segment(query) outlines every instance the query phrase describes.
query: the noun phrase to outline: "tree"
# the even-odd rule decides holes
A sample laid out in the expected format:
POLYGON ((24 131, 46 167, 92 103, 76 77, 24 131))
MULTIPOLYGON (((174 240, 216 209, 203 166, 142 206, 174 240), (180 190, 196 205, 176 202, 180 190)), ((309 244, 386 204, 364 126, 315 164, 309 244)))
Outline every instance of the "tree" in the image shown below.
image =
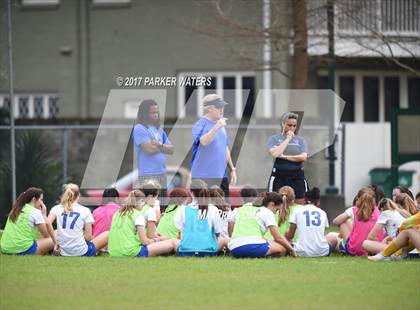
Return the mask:
MULTIPOLYGON (((290 79, 292 88, 305 88, 309 66, 309 57, 315 66, 326 61, 328 40, 327 31, 327 0, 271 0, 271 26, 267 29, 263 29, 260 18, 253 22, 233 15, 235 1, 213 0, 209 2, 196 2, 205 11, 210 13, 207 18, 184 25, 195 32, 223 40, 223 44, 228 46, 234 55, 247 66, 255 71, 263 70, 264 65, 259 54, 266 35, 270 36, 273 53, 269 69, 285 76, 290 79), (283 67, 292 61, 292 75, 283 67), (293 50, 293 54, 286 58, 282 52, 293 50), (326 52, 312 53, 307 52, 319 49, 326 52)), ((392 64, 415 75, 420 76, 419 61, 418 55, 412 51, 412 47, 420 44, 419 36, 414 33, 413 37, 402 35, 402 31, 397 28, 390 35, 388 30, 396 28, 392 23, 400 22, 406 15, 412 18, 412 29, 420 31, 420 23, 415 24, 415 19, 419 20, 420 0, 409 1, 413 7, 401 12, 399 19, 387 21, 381 16, 390 10, 398 11, 400 3, 388 9, 386 1, 380 2, 376 0, 360 1, 335 0, 335 19, 338 25, 335 36, 337 42, 345 40, 365 51, 369 51, 388 64, 392 64), (394 52, 398 50, 406 52, 403 60, 394 52), (349 27, 359 35, 353 36, 347 34, 349 27)), ((261 16, 261 1, 252 1, 258 11, 253 12, 257 17, 261 16)), ((345 56, 353 63, 358 55, 350 50, 345 56)))
MULTIPOLYGON (((29 131, 17 136, 16 143, 16 184, 18 194, 30 187, 38 187, 44 190, 44 202, 49 208, 55 203, 60 193, 61 175, 60 163, 56 161, 47 135, 29 131)), ((2 150, 5 150, 1 153, 0 172, 0 227, 4 226, 7 215, 12 205, 11 194, 10 142, 3 144, 2 150)), ((3 140, 4 135, 0 138, 3 140)))

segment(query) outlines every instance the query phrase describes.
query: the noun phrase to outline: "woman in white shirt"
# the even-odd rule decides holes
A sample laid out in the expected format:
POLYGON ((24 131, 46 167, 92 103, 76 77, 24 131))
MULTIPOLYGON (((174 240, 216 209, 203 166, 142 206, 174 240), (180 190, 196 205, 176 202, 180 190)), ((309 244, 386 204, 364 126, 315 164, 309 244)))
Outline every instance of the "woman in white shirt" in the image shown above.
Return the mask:
POLYGON ((363 247, 368 253, 372 254, 376 254, 384 250, 388 243, 397 236, 398 230, 400 226, 404 219, 410 216, 409 212, 405 210, 400 208, 395 202, 388 198, 384 198, 379 202, 378 207, 381 213, 375 225, 370 232, 367 238, 363 243, 363 247), (376 241, 376 236, 385 228, 386 236, 382 242, 376 241))
POLYGON ((79 187, 75 184, 69 183, 64 186, 64 190, 60 204, 53 207, 50 212, 47 219, 47 223, 51 224, 57 219, 57 234, 59 245, 55 247, 55 254, 59 254, 63 256, 95 256, 97 251, 106 246, 108 239, 108 231, 101 233, 92 240, 92 225, 94 221, 91 211, 77 202, 80 196, 79 187))

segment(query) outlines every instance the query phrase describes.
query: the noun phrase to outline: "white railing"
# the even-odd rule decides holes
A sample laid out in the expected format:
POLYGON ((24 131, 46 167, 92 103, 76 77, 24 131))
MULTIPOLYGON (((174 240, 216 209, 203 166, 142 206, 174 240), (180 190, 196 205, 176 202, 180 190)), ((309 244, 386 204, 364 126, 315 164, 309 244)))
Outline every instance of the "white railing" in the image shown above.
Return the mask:
MULTIPOLYGON (((334 10, 336 31, 338 35, 368 35, 373 32, 377 32, 385 35, 412 36, 420 36, 420 1, 416 0, 368 0, 364 1, 354 0, 336 0, 334 10)), ((312 0, 307 2, 308 6, 308 28, 310 35, 319 34, 323 35, 327 33, 327 0, 312 0)))
MULTIPOLYGON (((38 118, 44 119, 53 118, 57 117, 59 113, 59 98, 57 94, 49 94, 41 93, 39 94, 15 94, 14 99, 14 114, 15 118, 25 118, 29 119, 38 118)), ((4 94, 0 94, 0 108, 3 107, 10 108, 10 102, 9 95, 4 94)))

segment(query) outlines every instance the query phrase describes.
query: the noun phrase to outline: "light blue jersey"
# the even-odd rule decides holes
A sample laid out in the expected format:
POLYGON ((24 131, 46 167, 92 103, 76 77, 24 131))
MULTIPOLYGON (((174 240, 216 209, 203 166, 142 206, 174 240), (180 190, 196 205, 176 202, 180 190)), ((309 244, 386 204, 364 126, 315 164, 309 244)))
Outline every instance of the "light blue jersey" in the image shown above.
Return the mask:
POLYGON ((206 217, 206 213, 198 209, 187 206, 185 209, 185 223, 182 232, 180 245, 177 252, 203 252, 216 253, 218 249, 218 245, 216 237, 216 233, 214 228, 210 228, 209 223, 206 217))

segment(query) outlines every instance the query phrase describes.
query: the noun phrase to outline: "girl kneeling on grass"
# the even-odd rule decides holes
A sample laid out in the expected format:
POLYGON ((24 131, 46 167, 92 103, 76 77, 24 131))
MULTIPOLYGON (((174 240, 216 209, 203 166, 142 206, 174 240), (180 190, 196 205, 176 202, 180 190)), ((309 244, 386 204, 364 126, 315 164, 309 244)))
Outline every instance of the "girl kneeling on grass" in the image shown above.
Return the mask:
POLYGON ((379 201, 378 207, 381 213, 375 225, 368 235, 367 239, 363 243, 363 248, 370 254, 376 254, 380 252, 386 248, 387 244, 385 241, 389 242, 397 236, 398 230, 404 219, 410 216, 407 210, 401 209, 392 199, 384 198, 379 201), (387 237, 381 242, 375 240, 376 236, 384 229, 387 237))
MULTIPOLYGON (((348 209, 333 220, 334 224, 340 227, 340 233, 337 237, 337 233, 332 232, 327 235, 328 238, 340 237, 338 241, 338 251, 345 255, 360 256, 364 256, 367 254, 363 247, 363 243, 367 238, 370 231, 371 231, 378 219, 380 214, 379 210, 376 206, 375 195, 372 189, 366 187, 361 189, 358 193, 356 199, 356 206, 348 209)), ((383 237, 383 232, 380 232, 375 240, 382 241, 383 237)))
POLYGON ((209 197, 207 186, 203 180, 193 180, 191 184, 191 192, 193 200, 189 205, 181 207, 175 218, 175 225, 181 233, 181 241, 177 251, 179 256, 196 256, 200 257, 207 256, 215 256, 227 245, 228 239, 218 238, 223 230, 221 219, 219 215, 219 210, 215 206, 208 203, 209 197))
POLYGON ((56 219, 57 223, 57 234, 60 247, 59 251, 54 251, 63 256, 95 256, 97 251, 106 246, 108 238, 108 231, 100 233, 98 236, 92 239, 92 226, 94 219, 91 212, 88 208, 78 204, 80 193, 79 187, 75 184, 70 183, 63 186, 64 190, 60 204, 53 207, 50 212, 47 219, 47 223, 51 225, 56 219))
POLYGON ((288 251, 291 256, 296 256, 296 252, 287 240, 279 233, 274 214, 279 209, 282 202, 282 198, 278 193, 270 192, 264 195, 261 207, 257 207, 252 204, 246 204, 232 211, 231 215, 228 220, 229 224, 228 230, 232 238, 228 245, 228 247, 234 257, 239 258, 243 257, 254 258, 258 258, 276 255, 284 255, 288 251), (274 240, 269 242, 264 238, 264 234, 269 230, 274 240))
POLYGON ((326 256, 330 254, 337 244, 337 239, 334 237, 329 237, 328 239, 324 236, 325 228, 329 228, 327 215, 323 210, 319 208, 320 202, 320 189, 315 187, 305 193, 305 205, 298 208, 291 214, 290 220, 290 227, 286 237, 290 240, 292 240, 295 234, 296 228, 298 232, 298 237, 297 241, 294 245, 298 256, 314 257, 321 256, 326 256))
POLYGON ((146 232, 146 221, 141 211, 145 204, 145 196, 143 192, 139 190, 133 190, 128 196, 122 207, 114 216, 112 221, 108 244, 108 251, 111 256, 136 256, 140 257, 157 256, 174 252, 178 244, 177 240, 167 240, 163 237, 148 239, 146 232))
POLYGON ((7 254, 27 255, 26 254, 44 255, 49 253, 57 243, 52 226, 48 225, 45 220, 46 216, 46 207, 43 202, 43 190, 31 187, 19 195, 8 217, 6 225, 1 238, 1 252, 7 254))

